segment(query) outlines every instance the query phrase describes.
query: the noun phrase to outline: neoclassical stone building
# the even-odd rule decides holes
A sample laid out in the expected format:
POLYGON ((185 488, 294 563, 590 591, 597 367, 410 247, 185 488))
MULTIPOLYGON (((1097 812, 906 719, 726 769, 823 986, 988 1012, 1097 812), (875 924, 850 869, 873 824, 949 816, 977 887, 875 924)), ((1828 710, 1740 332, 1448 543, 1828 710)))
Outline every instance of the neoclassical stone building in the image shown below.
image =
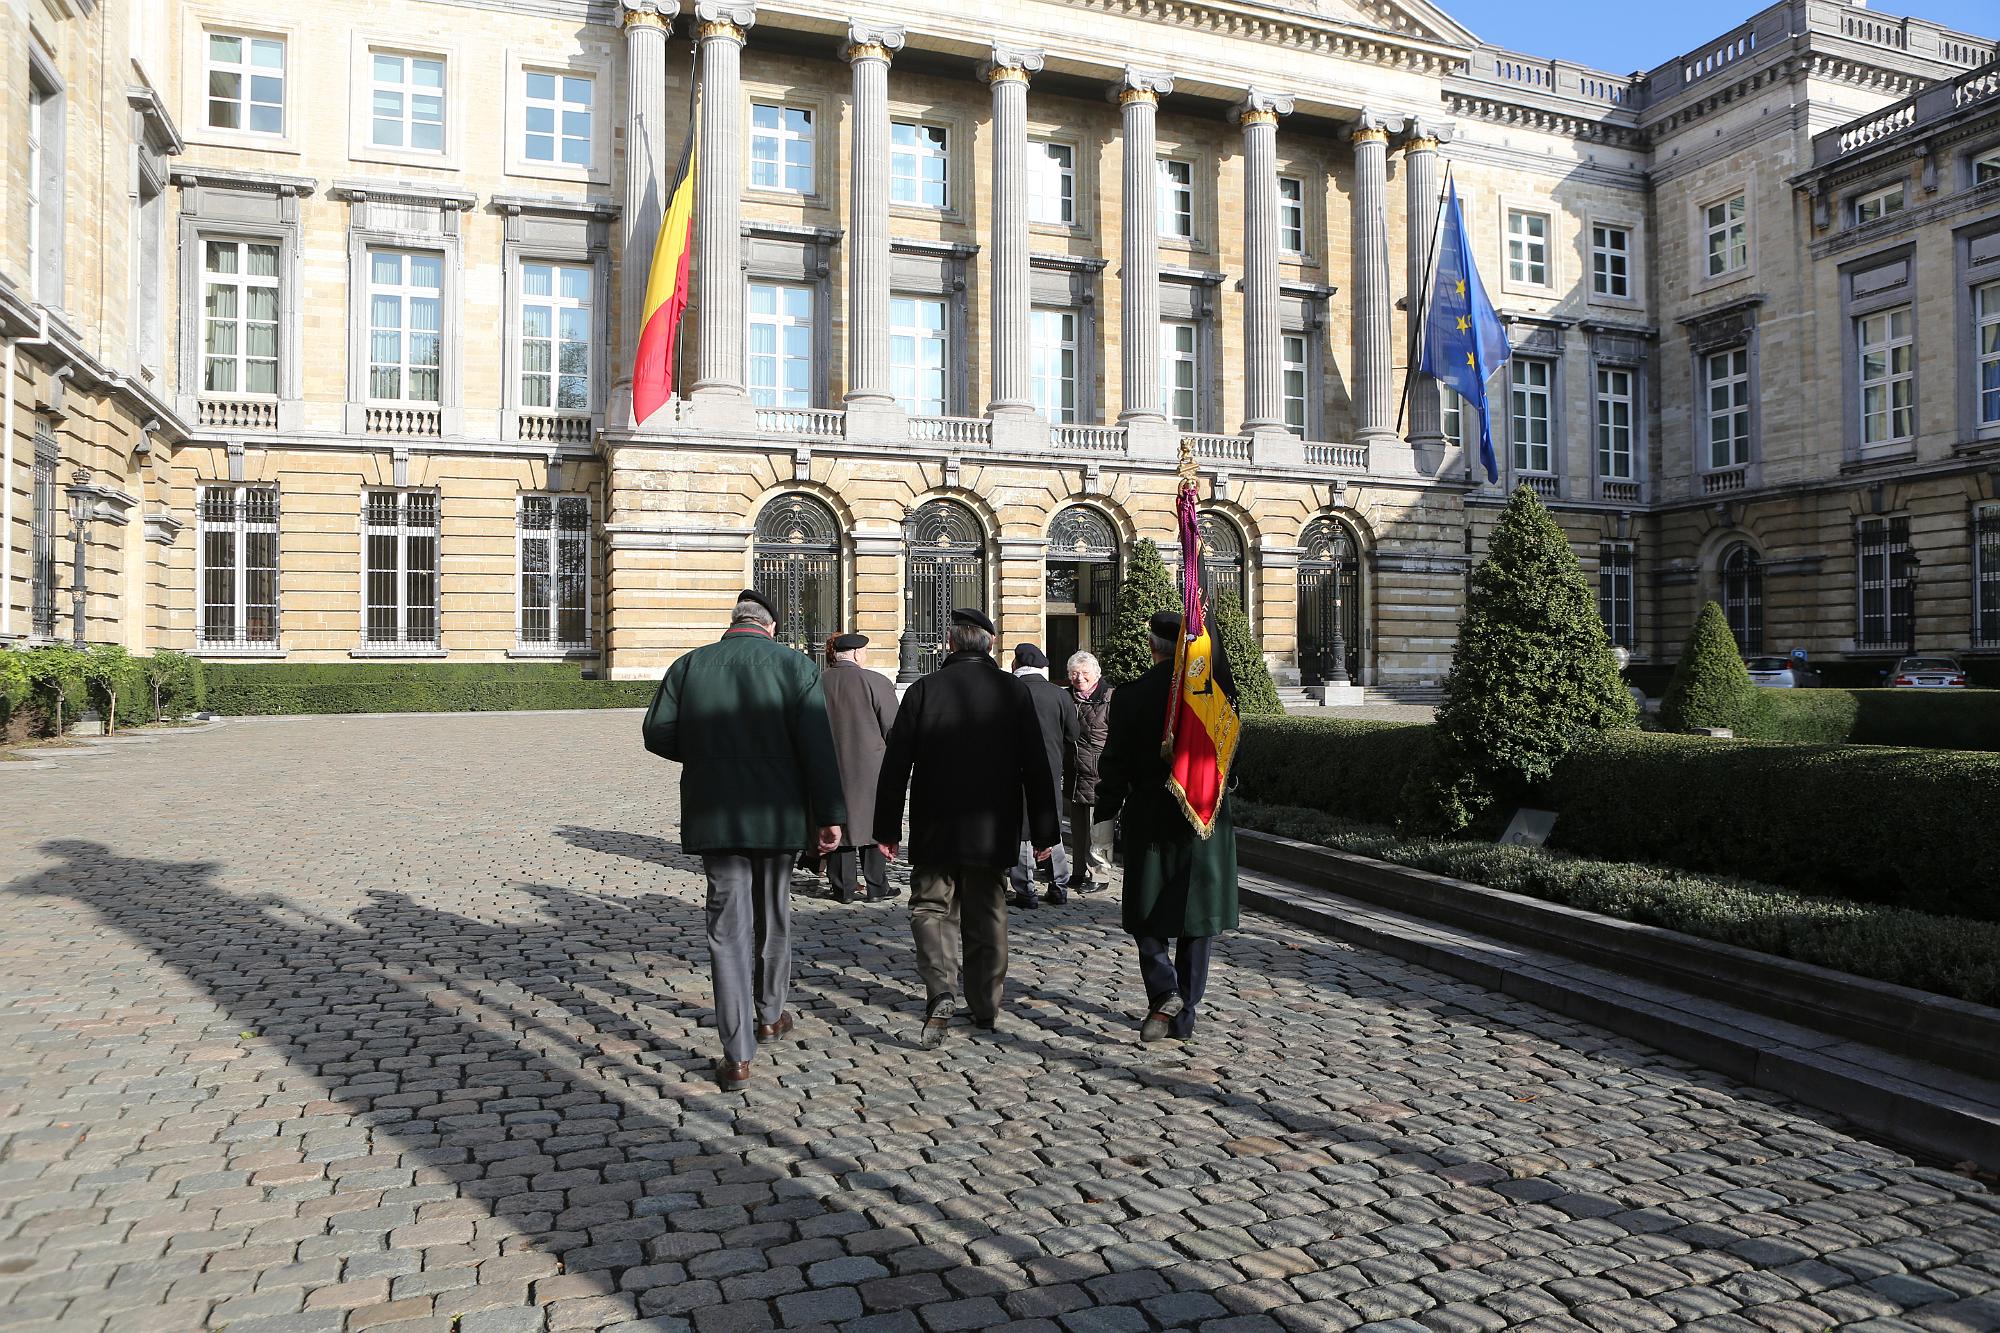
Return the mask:
POLYGON ((1808 650, 1861 672, 1901 645, 2000 652, 2000 79, 1993 42, 1835 0, 1787 0, 1649 73, 1625 77, 1489 47, 1425 0, 987 0, 856 7, 810 0, 335 0, 292 8, 230 0, 23 0, 5 11, 0 342, 6 363, 4 641, 81 638, 242 658, 563 658, 618 677, 644 677, 715 633, 735 589, 752 580, 779 598, 794 642, 856 627, 922 670, 948 605, 983 603, 1004 633, 1063 651, 1097 641, 1134 541, 1170 542, 1174 462, 1185 441, 1199 460, 1213 582, 1239 589, 1281 676, 1425 688, 1447 668, 1466 578, 1508 488, 1535 487, 1570 531, 1615 636, 1643 660, 1670 658, 1702 598, 1724 600, 1747 651, 1808 650), (1440 188, 1453 181, 1515 357, 1493 387, 1503 478, 1486 483, 1462 445, 1477 423, 1410 368, 1440 188), (633 422, 628 357, 665 188, 697 128, 697 264, 675 401, 633 422))

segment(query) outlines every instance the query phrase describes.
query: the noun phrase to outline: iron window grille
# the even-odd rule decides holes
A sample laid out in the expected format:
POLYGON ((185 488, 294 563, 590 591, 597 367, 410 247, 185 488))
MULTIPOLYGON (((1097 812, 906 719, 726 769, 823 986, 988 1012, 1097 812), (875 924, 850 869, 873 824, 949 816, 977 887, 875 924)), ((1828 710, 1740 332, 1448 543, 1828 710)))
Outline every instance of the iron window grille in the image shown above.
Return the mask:
POLYGON ((1347 679, 1354 679, 1359 671, 1361 646, 1360 574, 1357 543, 1345 524, 1334 518, 1320 517, 1309 523, 1300 538, 1301 553, 1297 576, 1298 612, 1301 669, 1310 684, 1331 680, 1335 675, 1331 656, 1337 636, 1347 679))
POLYGON ((1763 570, 1755 551, 1746 544, 1738 543, 1726 553, 1721 566, 1723 605, 1729 626, 1740 652, 1747 656, 1762 652, 1764 645, 1763 609, 1763 570))
POLYGON ((1201 589, 1205 606, 1212 606, 1217 595, 1225 591, 1235 593, 1239 607, 1247 618, 1249 613, 1245 575, 1245 544, 1241 533, 1232 520, 1213 512, 1205 512, 1198 516, 1197 530, 1201 552, 1201 589))
POLYGON ((2000 504, 1983 505, 1975 512, 1973 524, 1974 568, 1974 645, 1983 648, 2000 647, 2000 504))
POLYGON ((1913 606, 1913 583, 1905 561, 1899 558, 1910 550, 1908 517, 1863 518, 1856 529, 1856 555, 1858 610, 1857 647, 1864 649, 1898 648, 1909 644, 1913 606))
POLYGON ((57 517, 56 478, 59 456, 56 440, 46 419, 37 420, 32 481, 31 544, 31 635, 36 639, 53 639, 56 631, 56 527, 57 517))
POLYGON ((518 606, 517 643, 521 648, 563 651, 588 650, 591 644, 590 589, 590 500, 586 495, 522 495, 518 520, 518 606))
POLYGON ((199 643, 202 648, 276 648, 279 641, 279 580, 280 558, 279 491, 276 486, 210 485, 201 489, 198 504, 198 585, 201 591, 199 643))
POLYGON ((814 657, 840 622, 840 538, 836 516, 824 502, 805 494, 787 494, 772 500, 758 517, 753 547, 753 586, 777 608, 774 637, 814 657))
POLYGON ((945 640, 954 607, 986 608, 984 534, 971 510, 957 501, 936 498, 920 506, 909 519, 907 555, 911 624, 919 646, 918 671, 928 672, 940 666, 946 653, 945 640))
POLYGON ((1630 542, 1607 542, 1600 545, 1599 560, 1599 609, 1607 634, 1613 644, 1628 649, 1635 647, 1636 599, 1634 572, 1634 547, 1630 542))
POLYGON ((435 491, 368 491, 364 501, 364 644, 374 647, 436 648, 439 641, 439 497, 435 491))
POLYGON ((1059 512, 1051 524, 1045 571, 1045 598, 1049 604, 1074 606, 1090 626, 1090 644, 1100 648, 1109 636, 1117 599, 1120 574, 1120 545, 1115 528, 1100 510, 1074 504, 1059 512))

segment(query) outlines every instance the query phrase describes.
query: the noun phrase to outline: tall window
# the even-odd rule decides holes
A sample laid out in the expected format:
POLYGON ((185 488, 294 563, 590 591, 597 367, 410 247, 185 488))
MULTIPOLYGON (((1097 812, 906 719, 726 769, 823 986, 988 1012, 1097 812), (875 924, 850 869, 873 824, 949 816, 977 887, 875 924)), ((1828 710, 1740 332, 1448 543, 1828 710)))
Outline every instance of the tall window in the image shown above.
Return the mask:
POLYGON ((1277 182, 1279 198, 1278 211, 1280 248, 1286 255, 1302 255, 1305 251, 1305 226, 1304 183, 1300 178, 1280 177, 1277 182))
POLYGON ((364 642, 369 645, 435 647, 438 641, 439 506, 436 492, 381 490, 367 492, 364 503, 364 642))
POLYGON ((586 649, 590 646, 589 570, 590 502, 586 495, 522 495, 518 518, 517 640, 521 646, 563 650, 586 649))
POLYGON ((1703 222, 1706 276, 1716 277, 1745 268, 1747 264, 1747 196, 1739 194, 1706 206, 1703 211, 1703 222))
POLYGON ((371 142, 374 146, 438 153, 444 152, 445 126, 445 65, 442 59, 374 52, 371 58, 371 142))
POLYGON ((40 69, 30 67, 26 189, 28 277, 29 298, 57 306, 63 301, 64 200, 67 180, 64 119, 65 97, 57 85, 44 81, 40 69))
POLYGON ((1456 391, 1444 385, 1439 385, 1441 432, 1447 441, 1460 448, 1464 448, 1466 444, 1464 401, 1456 391))
POLYGON ((1549 215, 1521 210, 1509 210, 1507 217, 1508 277, 1514 283, 1538 286, 1550 286, 1549 265, 1549 236, 1550 222, 1549 215))
POLYGON ((277 395, 278 386, 279 310, 279 246, 274 243, 212 239, 204 241, 203 393, 277 395))
POLYGON ((1977 421, 1983 425, 2000 424, 2000 281, 1982 285, 1974 291, 1974 341, 1976 364, 1977 421))
POLYGON ((1864 446, 1910 439, 1914 434, 1914 337, 1911 306, 1902 306, 1861 317, 1857 322, 1861 408, 1861 440, 1864 446))
POLYGON ((1284 424, 1289 431, 1302 436, 1307 434, 1309 394, 1309 338, 1303 334, 1284 334, 1281 338, 1281 386, 1284 424))
POLYGON ((1542 473, 1551 472, 1552 456, 1551 443, 1550 362, 1516 356, 1510 360, 1513 460, 1516 471, 1542 473))
POLYGON ((891 202, 941 210, 949 207, 948 132, 944 127, 895 120, 891 125, 890 194, 891 202))
POLYGON ((1727 620, 1740 652, 1747 656, 1763 652, 1763 576, 1760 562, 1755 552, 1748 544, 1740 543, 1729 549, 1722 560, 1721 577, 1724 608, 1727 620))
POLYGON ((372 401, 440 402, 442 282, 443 259, 438 254, 380 250, 368 251, 370 279, 370 369, 369 396, 372 401))
POLYGON ((581 412, 590 410, 593 269, 588 266, 535 261, 521 264, 520 321, 521 407, 581 412))
POLYGON ((1157 225, 1159 234, 1164 237, 1185 239, 1194 236, 1193 166, 1190 161, 1162 158, 1157 161, 1157 225))
POLYGON ((284 40, 236 33, 212 32, 207 35, 207 126, 216 129, 239 130, 275 136, 283 134, 286 72, 284 40))
POLYGON ((1074 149, 1070 145, 1041 140, 1031 140, 1028 145, 1027 168, 1027 190, 1030 222, 1067 226, 1076 222, 1074 149))
POLYGON ((942 416, 949 411, 947 390, 948 338, 946 327, 946 302, 941 298, 893 296, 890 301, 889 349, 891 392, 907 414, 921 416, 942 416))
POLYGON ((1633 477, 1634 405, 1634 372, 1625 368, 1599 367, 1597 371, 1597 435, 1599 476, 1609 480, 1629 480, 1633 477))
POLYGON ((751 108, 750 154, 751 172, 750 184, 753 188, 802 194, 814 194, 816 181, 814 115, 811 109, 755 102, 751 108))
POLYGON ((776 607, 775 639, 814 656, 839 622, 839 529, 834 513, 821 501, 804 493, 780 496, 767 504, 757 520, 753 552, 753 586, 776 607))
POLYGON ((589 167, 592 159, 594 84, 588 75, 525 70, 523 157, 530 162, 589 167))
POLYGON ((1902 557, 1909 551, 1909 519, 1905 516, 1863 518, 1856 531, 1858 596, 1859 606, 1857 637, 1858 646, 1881 648, 1904 646, 1908 643, 1913 602, 1910 574, 1902 557))
POLYGON ((1075 311, 1037 308, 1030 313, 1030 360, 1031 394, 1036 407, 1052 423, 1074 422, 1078 416, 1077 393, 1078 321, 1075 311))
POLYGON ((2000 181, 2000 149, 1980 155, 1974 159, 1971 165, 1974 186, 2000 181))
POLYGON ((1599 592, 1600 614, 1608 636, 1614 645, 1629 649, 1635 646, 1636 605, 1633 544, 1625 540, 1601 543, 1599 561, 1599 592))
POLYGON ((1247 617, 1249 612, 1245 586, 1245 544, 1241 532, 1229 518, 1214 512, 1204 512, 1198 516, 1197 530, 1201 554, 1202 593, 1211 603, 1216 595, 1225 591, 1235 594, 1238 607, 1247 617))
POLYGON ((198 512, 199 587, 201 591, 199 637, 202 647, 274 647, 278 644, 279 494, 276 486, 209 485, 201 489, 198 512))
POLYGON ((814 292, 810 287, 754 282, 749 285, 747 333, 747 367, 750 395, 756 406, 796 408, 812 407, 814 395, 814 292))
POLYGON ((37 639, 54 638, 56 624, 56 561, 55 554, 57 513, 56 476, 59 463, 58 444, 46 418, 37 418, 32 476, 31 539, 31 635, 37 639))
POLYGON ((1738 347, 1710 354, 1705 359, 1709 453, 1709 468, 1724 468, 1747 464, 1750 457, 1750 393, 1748 348, 1738 347))
POLYGON ((1171 422, 1182 430, 1191 431, 1198 429, 1198 328, 1194 323, 1172 321, 1161 324, 1160 347, 1162 410, 1171 422))
POLYGON ((2000 647, 2000 504, 1986 504, 1975 509, 1973 526, 1974 556, 1974 647, 2000 647))
POLYGON ((1619 299, 1628 299, 1631 295, 1630 268, 1631 234, 1628 228, 1594 223, 1592 230, 1592 289, 1594 294, 1619 299))
POLYGON ((1854 202, 1854 220, 1857 225, 1869 223, 1903 210, 1906 202, 1904 184, 1899 183, 1858 196, 1854 202))

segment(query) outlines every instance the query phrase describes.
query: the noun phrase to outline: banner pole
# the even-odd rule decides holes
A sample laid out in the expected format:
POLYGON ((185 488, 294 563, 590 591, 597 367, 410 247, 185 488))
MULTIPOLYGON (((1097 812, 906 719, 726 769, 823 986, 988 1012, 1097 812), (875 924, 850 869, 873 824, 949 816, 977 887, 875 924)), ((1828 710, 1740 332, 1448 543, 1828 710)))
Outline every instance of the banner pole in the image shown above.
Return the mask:
POLYGON ((1451 164, 1447 162, 1444 182, 1440 188, 1419 291, 1411 294, 1412 299, 1421 299, 1417 320, 1412 329, 1406 356, 1406 373, 1398 410, 1396 433, 1401 436, 1404 419, 1417 377, 1422 373, 1417 361, 1429 323, 1431 289, 1437 255, 1441 246, 1444 205, 1451 178, 1451 164))

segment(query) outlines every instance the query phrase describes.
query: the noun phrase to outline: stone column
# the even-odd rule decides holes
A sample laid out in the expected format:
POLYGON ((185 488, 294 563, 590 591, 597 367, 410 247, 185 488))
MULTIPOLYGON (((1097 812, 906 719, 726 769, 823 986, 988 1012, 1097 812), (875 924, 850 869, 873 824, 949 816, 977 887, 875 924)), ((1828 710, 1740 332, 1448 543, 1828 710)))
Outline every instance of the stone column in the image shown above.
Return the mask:
POLYGON ((673 133, 667 121, 666 60, 669 27, 679 8, 679 0, 621 0, 625 40, 627 103, 624 201, 620 232, 620 350, 616 363, 614 398, 622 405, 617 412, 629 421, 632 366, 642 325, 645 288, 662 213, 666 144, 673 133))
POLYGON ((1277 119, 1293 109, 1292 97, 1252 89, 1236 111, 1244 134, 1245 165, 1244 169, 1245 413, 1242 432, 1284 431, 1281 346, 1278 192, 1276 161, 1277 119))
POLYGON ((1172 91, 1172 76, 1128 67, 1114 94, 1121 107, 1123 144, 1123 231, 1120 279, 1121 298, 1122 402, 1120 423, 1165 424, 1160 402, 1156 117, 1159 98, 1172 91))
POLYGON ((1388 133, 1402 124, 1401 119, 1364 110, 1352 134, 1355 162, 1354 212, 1352 234, 1356 291, 1353 314, 1352 400, 1356 442, 1367 446, 1396 441, 1392 387, 1391 303, 1386 221, 1386 158, 1388 133))
POLYGON ((699 369, 694 395, 744 399, 744 294, 740 237, 743 146, 742 141, 740 60, 748 29, 755 20, 755 5, 738 0, 698 0, 701 81, 699 156, 695 228, 697 247, 696 296, 699 302, 699 369))
POLYGON ((990 254, 991 352, 992 380, 989 416, 1032 414, 1029 355, 1030 287, 1026 104, 1030 76, 1043 66, 1043 52, 996 46, 985 72, 992 91, 993 141, 993 216, 990 254))
POLYGON ((1442 465, 1444 444, 1437 381, 1420 373, 1421 349, 1415 342, 1428 300, 1437 235, 1440 183, 1439 144, 1448 137, 1448 128, 1420 120, 1413 122, 1404 144, 1407 197, 1408 291, 1405 333, 1416 353, 1405 373, 1412 376, 1408 439, 1431 466, 1421 469, 1433 473, 1442 465))
POLYGON ((848 407, 893 407, 889 383, 888 335, 890 280, 889 192, 890 123, 887 98, 887 77, 892 55, 905 41, 903 28, 853 22, 844 55, 852 67, 850 222, 848 241, 848 407))

